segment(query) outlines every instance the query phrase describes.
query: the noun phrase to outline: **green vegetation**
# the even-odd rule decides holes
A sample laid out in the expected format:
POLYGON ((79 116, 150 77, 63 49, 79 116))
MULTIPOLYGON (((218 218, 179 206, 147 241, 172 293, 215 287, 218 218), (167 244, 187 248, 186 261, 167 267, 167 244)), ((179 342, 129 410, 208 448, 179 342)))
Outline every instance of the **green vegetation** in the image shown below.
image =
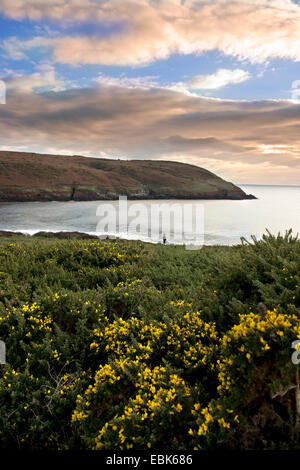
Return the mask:
POLYGON ((0 448, 47 449, 160 449, 162 445, 169 450, 218 449, 299 449, 299 384, 298 367, 291 362, 292 342, 300 338, 300 241, 289 232, 284 236, 265 235, 263 240, 232 247, 206 247, 198 251, 186 251, 183 247, 153 245, 127 241, 59 240, 52 238, 0 237, 0 338, 7 343, 7 364, 0 366, 0 448))

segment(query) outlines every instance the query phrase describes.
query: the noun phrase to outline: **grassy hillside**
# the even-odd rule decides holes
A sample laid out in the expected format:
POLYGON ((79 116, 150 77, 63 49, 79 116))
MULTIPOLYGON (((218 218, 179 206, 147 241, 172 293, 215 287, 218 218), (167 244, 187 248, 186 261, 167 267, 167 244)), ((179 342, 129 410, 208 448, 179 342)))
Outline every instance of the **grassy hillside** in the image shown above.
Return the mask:
POLYGON ((43 449, 146 449, 168 451, 211 449, 299 449, 299 367, 291 362, 292 342, 300 338, 300 242, 288 234, 284 237, 266 236, 261 242, 231 247, 206 247, 194 253, 175 246, 157 246, 128 241, 60 240, 53 238, 27 238, 20 236, 0 239, 0 339, 7 343, 7 364, 0 366, 0 448, 43 449))
POLYGON ((126 195, 131 198, 194 198, 243 199, 247 197, 241 189, 202 168, 177 162, 136 160, 125 161, 88 158, 77 156, 60 156, 0 151, 0 201, 78 200, 116 199, 120 195, 126 195))

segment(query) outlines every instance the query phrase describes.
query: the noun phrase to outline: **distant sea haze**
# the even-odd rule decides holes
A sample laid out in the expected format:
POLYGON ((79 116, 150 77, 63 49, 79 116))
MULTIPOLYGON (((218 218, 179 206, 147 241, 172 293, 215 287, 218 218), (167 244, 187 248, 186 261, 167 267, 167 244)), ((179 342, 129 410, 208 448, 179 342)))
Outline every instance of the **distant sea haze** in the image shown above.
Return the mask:
MULTIPOLYGON (((275 234, 279 232, 283 233, 288 229, 292 228, 294 233, 300 232, 300 187, 287 186, 239 185, 247 194, 253 194, 258 198, 254 200, 210 200, 196 201, 203 206, 204 215, 203 234, 198 234, 205 245, 233 245, 239 243, 241 236, 250 239, 251 234, 261 238, 266 228, 275 234)), ((30 235, 40 231, 56 232, 61 231, 73 231, 101 235, 97 230, 99 219, 96 214, 99 204, 113 204, 118 205, 118 201, 100 201, 78 202, 72 201, 68 202, 0 203, 0 230, 20 232, 30 235)), ((139 233, 127 231, 122 225, 117 232, 109 234, 130 239, 137 239, 157 243, 163 240, 149 236, 146 223, 141 225, 139 233)), ((187 200, 165 200, 158 203, 175 204, 173 203, 188 204, 187 200)), ((158 204, 156 200, 140 201, 150 210, 152 204, 158 204)), ((128 206, 136 203, 136 201, 128 201, 128 206)), ((167 240, 168 244, 172 240, 167 240)))

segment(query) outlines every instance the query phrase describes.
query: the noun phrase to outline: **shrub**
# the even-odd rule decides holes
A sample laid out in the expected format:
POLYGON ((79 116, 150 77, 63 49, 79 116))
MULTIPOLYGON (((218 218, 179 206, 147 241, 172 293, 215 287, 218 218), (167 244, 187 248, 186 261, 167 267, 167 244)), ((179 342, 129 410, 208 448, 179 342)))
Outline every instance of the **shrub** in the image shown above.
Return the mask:
POLYGON ((300 399, 298 367, 291 362, 291 343, 300 338, 300 241, 288 231, 284 236, 267 234, 261 239, 231 247, 206 247, 196 252, 186 251, 183 247, 161 246, 126 241, 62 240, 51 238, 0 238, 0 339, 6 342, 8 363, 0 366, 0 448, 49 449, 160 449, 163 442, 170 450, 214 449, 299 448, 299 425, 300 399))

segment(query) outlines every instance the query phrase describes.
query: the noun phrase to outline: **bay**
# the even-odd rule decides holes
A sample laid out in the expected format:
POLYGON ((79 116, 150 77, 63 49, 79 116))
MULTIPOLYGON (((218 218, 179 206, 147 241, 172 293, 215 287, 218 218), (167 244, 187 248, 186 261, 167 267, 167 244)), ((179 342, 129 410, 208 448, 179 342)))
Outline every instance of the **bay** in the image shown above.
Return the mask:
MULTIPOLYGON (((115 229, 108 231, 109 236, 117 236, 122 238, 135 239, 157 243, 162 241, 163 233, 152 235, 149 231, 149 215, 154 204, 162 204, 171 205, 175 203, 184 208, 188 204, 196 204, 203 209, 203 224, 199 238, 205 245, 232 245, 240 243, 240 237, 250 239, 251 234, 260 238, 267 228, 274 234, 292 228, 294 233, 300 232, 300 187, 288 186, 239 185, 244 191, 255 195, 258 199, 237 201, 229 200, 200 200, 196 201, 180 200, 171 200, 157 201, 153 200, 137 201, 128 201, 128 210, 132 212, 138 207, 142 208, 142 215, 139 219, 139 230, 133 229, 133 223, 122 224, 122 220, 117 223, 115 229)), ((71 201, 67 202, 0 203, 0 230, 20 232, 30 235, 40 231, 56 232, 61 231, 75 231, 106 236, 105 230, 99 230, 99 212, 107 213, 106 219, 110 225, 115 215, 113 208, 118 212, 119 201, 71 201)), ((167 237, 167 243, 171 243, 176 235, 176 223, 167 237)))

